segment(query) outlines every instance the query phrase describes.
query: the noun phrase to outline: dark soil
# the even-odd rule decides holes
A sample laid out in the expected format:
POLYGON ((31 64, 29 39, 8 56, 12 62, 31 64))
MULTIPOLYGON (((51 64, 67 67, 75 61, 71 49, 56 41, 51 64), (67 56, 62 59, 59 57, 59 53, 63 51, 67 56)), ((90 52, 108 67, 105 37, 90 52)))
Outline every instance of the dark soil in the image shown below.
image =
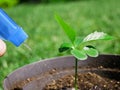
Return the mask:
MULTIPOLYGON (((103 77, 100 76, 94 73, 88 72, 86 73, 78 74, 78 86, 79 90, 120 90, 120 81, 113 80, 103 77)), ((75 87, 74 86, 74 75, 68 75, 66 76, 61 78, 57 80, 52 80, 52 82, 47 85, 46 86, 43 90, 76 90, 71 88, 75 87)))
MULTIPOLYGON (((120 90, 120 81, 118 80, 110 79, 112 78, 107 78, 91 72, 87 72, 81 73, 79 71, 78 78, 78 89, 81 90, 120 90)), ((48 84, 47 84, 43 90, 76 90, 72 88, 74 88, 74 75, 70 74, 56 80, 55 81, 53 77, 53 80, 48 84)), ((38 77, 28 78, 28 79, 16 84, 15 86, 14 84, 14 89, 11 90, 23 90, 23 87, 27 85, 28 83, 39 79, 40 77, 39 75, 38 77)), ((51 70, 42 75, 41 76, 45 77, 50 75, 51 76, 55 76, 53 75, 59 72, 59 71, 55 69, 51 70)), ((111 70, 103 68, 104 67, 98 67, 99 70, 106 70, 111 71, 111 70)), ((114 69, 116 70, 112 69, 113 72, 112 73, 119 71, 120 70, 114 69)), ((71 71, 71 69, 69 70, 67 69, 66 71, 71 71)), ((95 68, 90 68, 91 70, 95 68)), ((84 69, 87 70, 87 68, 84 69)))

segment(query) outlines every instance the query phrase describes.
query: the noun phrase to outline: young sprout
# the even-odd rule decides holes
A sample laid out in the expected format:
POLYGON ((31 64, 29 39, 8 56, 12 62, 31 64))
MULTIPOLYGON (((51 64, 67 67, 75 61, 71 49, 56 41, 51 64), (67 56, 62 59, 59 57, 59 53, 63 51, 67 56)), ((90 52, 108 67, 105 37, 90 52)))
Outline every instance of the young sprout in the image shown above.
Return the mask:
POLYGON ((88 56, 93 57, 97 57, 99 54, 97 49, 92 45, 88 45, 88 42, 102 40, 111 40, 113 37, 103 32, 98 32, 96 31, 88 35, 84 38, 77 37, 76 34, 75 30, 68 25, 60 16, 56 15, 55 16, 55 17, 57 21, 61 26, 68 37, 70 41, 71 42, 64 43, 60 46, 59 51, 60 52, 68 51, 68 49, 75 58, 75 85, 74 83, 75 90, 78 90, 77 82, 78 74, 78 60, 86 60, 88 56))

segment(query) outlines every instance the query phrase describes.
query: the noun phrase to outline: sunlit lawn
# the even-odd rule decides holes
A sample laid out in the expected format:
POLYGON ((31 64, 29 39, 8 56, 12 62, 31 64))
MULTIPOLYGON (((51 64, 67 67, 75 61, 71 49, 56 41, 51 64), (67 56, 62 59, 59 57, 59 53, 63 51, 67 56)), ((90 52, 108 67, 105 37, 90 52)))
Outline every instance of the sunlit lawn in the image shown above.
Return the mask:
POLYGON ((96 46, 101 53, 106 54, 119 54, 120 52, 119 44, 120 42, 120 0, 84 0, 86 1, 72 2, 68 3, 48 4, 39 4, 33 5, 25 4, 14 7, 13 8, 5 9, 8 14, 28 33, 29 37, 26 43, 32 50, 29 49, 22 45, 20 47, 16 47, 9 42, 5 42, 7 43, 7 51, 5 55, 1 58, 0 59, 0 90, 2 90, 2 84, 4 77, 14 70, 24 65, 46 58, 56 57, 62 55, 60 54, 59 54, 57 49, 61 43, 68 40, 64 33, 60 27, 55 20, 54 15, 56 13, 58 14, 74 28, 78 34, 79 35, 83 36, 88 34, 96 30, 106 32, 116 37, 116 39, 111 41, 105 42, 99 42, 95 43, 96 46))

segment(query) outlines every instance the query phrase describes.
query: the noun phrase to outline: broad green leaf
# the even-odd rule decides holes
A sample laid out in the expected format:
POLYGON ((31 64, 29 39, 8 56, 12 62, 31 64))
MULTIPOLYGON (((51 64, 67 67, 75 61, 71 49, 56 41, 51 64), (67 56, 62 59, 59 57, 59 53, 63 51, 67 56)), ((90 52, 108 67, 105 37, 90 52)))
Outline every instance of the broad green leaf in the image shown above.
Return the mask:
POLYGON ((84 38, 83 42, 86 42, 96 40, 109 40, 113 39, 113 37, 105 33, 101 32, 99 32, 95 31, 95 32, 90 34, 84 38))
POLYGON ((87 59, 87 56, 85 52, 77 50, 78 49, 73 49, 72 51, 71 49, 71 54, 79 60, 83 60, 87 59))
POLYGON ((84 50, 88 56, 95 57, 97 57, 99 54, 97 50, 92 46, 87 46, 83 48, 85 49, 84 50))
POLYGON ((75 39, 76 35, 75 31, 65 22, 64 22, 60 16, 56 15, 55 14, 56 19, 61 26, 68 37, 71 41, 73 43, 75 39))
POLYGON ((64 43, 60 46, 59 51, 59 52, 63 52, 68 50, 72 48, 74 46, 70 43, 64 43))

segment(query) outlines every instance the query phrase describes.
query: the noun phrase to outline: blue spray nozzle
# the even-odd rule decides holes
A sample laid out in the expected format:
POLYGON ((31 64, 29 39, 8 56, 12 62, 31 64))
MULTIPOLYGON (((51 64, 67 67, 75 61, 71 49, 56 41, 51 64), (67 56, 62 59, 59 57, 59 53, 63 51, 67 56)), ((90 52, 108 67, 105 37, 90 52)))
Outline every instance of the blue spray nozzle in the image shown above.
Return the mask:
POLYGON ((21 27, 20 27, 5 13, 1 8, 0 11, 0 38, 4 40, 7 40, 11 42, 16 46, 20 46, 28 37, 28 36, 21 27))

